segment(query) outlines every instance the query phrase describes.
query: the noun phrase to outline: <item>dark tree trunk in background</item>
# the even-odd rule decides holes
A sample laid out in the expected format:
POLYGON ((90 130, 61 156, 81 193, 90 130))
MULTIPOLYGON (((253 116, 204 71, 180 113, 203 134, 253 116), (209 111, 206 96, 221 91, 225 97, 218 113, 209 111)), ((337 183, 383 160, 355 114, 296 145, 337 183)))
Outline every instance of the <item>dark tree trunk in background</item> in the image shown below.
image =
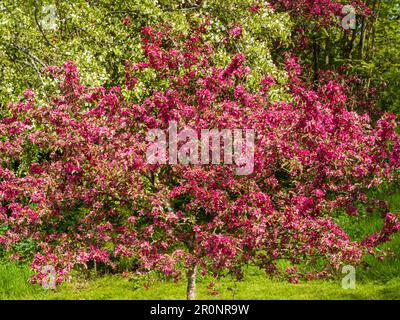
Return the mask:
POLYGON ((313 44, 313 61, 314 77, 314 81, 317 82, 318 82, 319 64, 319 47, 316 39, 314 39, 313 44))
POLYGON ((363 60, 364 54, 365 43, 366 37, 366 28, 367 20, 365 16, 363 16, 362 21, 361 28, 361 32, 359 46, 359 56, 360 60, 363 60))
POLYGON ((343 57, 349 59, 351 58, 354 47, 354 43, 356 39, 357 32, 357 28, 354 28, 352 34, 351 39, 348 45, 347 49, 345 49, 345 51, 343 55, 343 57))

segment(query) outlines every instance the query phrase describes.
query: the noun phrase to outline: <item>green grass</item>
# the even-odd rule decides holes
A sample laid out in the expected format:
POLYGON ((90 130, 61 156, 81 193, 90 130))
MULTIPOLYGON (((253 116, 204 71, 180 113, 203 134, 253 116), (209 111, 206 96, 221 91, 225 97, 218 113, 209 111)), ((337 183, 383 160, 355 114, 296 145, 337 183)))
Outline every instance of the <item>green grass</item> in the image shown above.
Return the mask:
POLYGON ((16 264, 8 262, 0 262, 0 299, 18 299, 24 296, 30 296, 41 292, 42 288, 38 286, 34 286, 27 281, 30 277, 31 273, 27 266, 17 266, 16 264))
MULTIPOLYGON (((400 299, 400 276, 385 283, 378 283, 359 281, 354 289, 342 289, 340 280, 318 281, 296 284, 269 279, 260 271, 250 267, 244 280, 240 282, 233 281, 228 278, 215 281, 215 288, 218 293, 216 296, 206 289, 212 278, 200 278, 198 282, 197 299, 215 299, 308 299, 312 300, 327 299, 338 299, 342 300, 359 299, 400 299)), ((139 278, 126 278, 116 275, 111 275, 100 277, 87 281, 77 281, 62 285, 55 291, 43 289, 37 285, 33 286, 27 283, 28 272, 17 272, 15 265, 13 271, 3 273, 3 268, 0 277, 0 282, 8 284, 1 287, 1 299, 8 299, 100 299, 142 299, 146 300, 161 299, 185 299, 185 281, 175 283, 167 280, 161 281, 155 277, 151 279, 139 278), (144 285, 146 282, 150 286, 146 289, 144 285)))
MULTIPOLYGON (((367 256, 365 259, 368 265, 367 269, 360 268, 357 273, 358 278, 366 281, 381 282, 386 282, 392 279, 400 276, 400 234, 396 234, 392 239, 392 241, 385 243, 379 247, 384 250, 390 248, 394 254, 386 256, 384 260, 380 261, 372 256, 367 256)), ((342 216, 338 222, 350 237, 354 241, 362 239, 382 229, 384 222, 382 218, 376 215, 371 215, 361 212, 358 217, 354 217, 342 216)), ((400 193, 377 196, 379 198, 387 200, 390 204, 391 212, 400 213, 400 193)))
MULTIPOLYGON (((391 243, 382 245, 383 250, 389 247, 395 252, 382 262, 371 256, 365 259, 369 266, 366 270, 360 266, 357 270, 357 280, 356 289, 342 289, 340 280, 324 280, 305 283, 295 284, 268 278, 263 272, 253 267, 248 268, 243 281, 237 283, 229 278, 218 280, 210 278, 198 277, 197 299, 213 299, 341 299, 400 299, 400 235, 398 234, 391 243), (211 281, 215 281, 215 289, 217 294, 212 294, 207 288, 211 281)), ((155 275, 143 277, 132 276, 125 278, 120 275, 108 275, 101 277, 94 277, 89 280, 77 280, 61 285, 55 291, 42 289, 39 285, 33 285, 29 283, 30 272, 27 266, 19 266, 10 262, 4 262, 0 261, 0 299, 142 299, 146 300, 159 299, 185 299, 186 284, 184 279, 178 283, 167 280, 162 280, 155 275), (145 284, 149 285, 146 290, 145 284)), ((339 217, 338 222, 350 236, 355 241, 380 230, 383 224, 381 219, 375 215, 362 214, 358 217, 339 217)), ((389 199, 392 212, 400 212, 400 193, 385 195, 381 198, 389 199)))

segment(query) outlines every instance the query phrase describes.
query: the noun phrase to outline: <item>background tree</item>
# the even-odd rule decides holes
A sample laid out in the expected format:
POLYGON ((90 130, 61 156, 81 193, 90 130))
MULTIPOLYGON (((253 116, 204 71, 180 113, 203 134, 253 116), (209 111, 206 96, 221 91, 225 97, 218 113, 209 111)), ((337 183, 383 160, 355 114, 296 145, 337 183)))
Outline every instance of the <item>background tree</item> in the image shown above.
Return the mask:
POLYGON ((67 1, 35 0, 21 1, 5 0, 0 3, 0 105, 4 108, 9 101, 22 94, 26 88, 38 88, 42 96, 50 95, 54 87, 45 76, 45 67, 53 65, 61 65, 68 60, 73 61, 80 69, 82 80, 85 84, 102 85, 107 88, 124 83, 124 62, 129 59, 136 61, 144 57, 140 49, 140 30, 146 25, 165 22, 172 22, 177 30, 188 32, 196 19, 207 17, 212 21, 214 31, 209 40, 218 45, 218 54, 215 58, 227 64, 229 60, 229 54, 240 51, 245 52, 258 68, 253 71, 273 72, 277 78, 284 78, 284 72, 276 67, 271 56, 271 48, 286 45, 290 34, 290 21, 286 14, 273 14, 263 5, 259 13, 250 14, 251 1, 213 1, 193 3, 189 1, 159 1, 155 0, 125 1, 120 0, 94 1, 77 0, 67 1), (240 42, 224 43, 230 31, 233 27, 245 28, 240 42))
POLYGON ((354 96, 354 101, 362 101, 355 106, 362 111, 372 112, 376 116, 386 111, 392 111, 398 114, 399 110, 398 106, 399 102, 396 92, 398 85, 398 47, 399 9, 398 2, 389 0, 379 1, 372 0, 364 1, 343 1, 331 0, 309 1, 293 1, 277 0, 272 2, 277 10, 290 13, 296 26, 292 35, 294 40, 294 49, 301 58, 309 67, 310 78, 316 81, 325 78, 327 71, 342 79, 342 85, 349 86, 349 96, 354 96), (352 5, 356 12, 355 28, 346 30, 342 27, 343 18, 347 13, 342 12, 343 5, 352 5))

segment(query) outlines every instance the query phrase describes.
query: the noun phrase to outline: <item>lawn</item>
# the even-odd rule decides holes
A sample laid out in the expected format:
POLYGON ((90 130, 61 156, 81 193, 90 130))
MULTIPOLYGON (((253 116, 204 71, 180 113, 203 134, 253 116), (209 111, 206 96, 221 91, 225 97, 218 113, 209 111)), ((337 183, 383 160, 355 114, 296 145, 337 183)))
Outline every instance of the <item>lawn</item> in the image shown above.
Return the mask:
MULTIPOLYGON (((393 251, 393 255, 386 257, 383 262, 371 257, 367 257, 368 268, 358 267, 356 289, 342 289, 340 276, 335 280, 321 280, 304 283, 294 284, 283 281, 266 277, 262 271, 252 267, 247 268, 243 281, 239 282, 226 278, 216 280, 210 277, 198 277, 197 292, 197 299, 344 299, 400 299, 400 237, 398 234, 390 244, 383 244, 383 248, 390 247, 393 251), (215 282, 214 290, 209 290, 210 282, 215 282)), ((157 299, 185 299, 186 293, 186 283, 184 278, 178 283, 164 279, 155 274, 139 277, 132 274, 126 277, 118 275, 91 276, 87 279, 76 279, 69 283, 64 283, 54 291, 44 289, 38 285, 29 284, 30 271, 26 265, 18 266, 12 263, 3 261, 0 265, 0 299, 142 299, 146 300, 157 299)), ((382 227, 382 221, 378 216, 361 214, 356 218, 350 218, 342 217, 340 223, 352 238, 356 239, 377 231, 382 227)), ((381 197, 389 201, 393 212, 400 212, 400 194, 387 194, 381 197)))
MULTIPOLYGON (((114 275, 109 275, 88 280, 75 281, 61 286, 55 291, 42 289, 39 285, 30 285, 27 280, 29 273, 27 269, 14 266, 9 264, 1 266, 0 281, 0 299, 142 299, 146 300, 159 299, 185 299, 185 282, 174 283, 173 281, 159 280, 155 277, 150 278, 125 277, 114 275)), ((226 278, 215 282, 215 292, 211 292, 207 287, 212 280, 211 278, 199 278, 198 283, 198 299, 319 299, 400 299, 400 276, 386 282, 374 281, 358 281, 355 289, 342 289, 340 280, 316 281, 306 283, 294 284, 268 278, 261 272, 253 268, 249 268, 243 281, 236 282, 226 278)))

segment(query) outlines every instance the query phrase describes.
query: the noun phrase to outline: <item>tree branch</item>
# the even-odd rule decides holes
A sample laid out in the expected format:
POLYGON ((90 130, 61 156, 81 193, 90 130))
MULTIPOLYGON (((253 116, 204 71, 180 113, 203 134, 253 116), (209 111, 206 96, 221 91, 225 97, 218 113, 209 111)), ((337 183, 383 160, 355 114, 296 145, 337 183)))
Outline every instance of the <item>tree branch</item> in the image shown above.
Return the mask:
POLYGON ((48 39, 43 30, 38 20, 37 15, 37 1, 35 0, 34 3, 34 19, 37 26, 42 36, 47 44, 48 45, 56 49, 59 49, 51 43, 48 39))

